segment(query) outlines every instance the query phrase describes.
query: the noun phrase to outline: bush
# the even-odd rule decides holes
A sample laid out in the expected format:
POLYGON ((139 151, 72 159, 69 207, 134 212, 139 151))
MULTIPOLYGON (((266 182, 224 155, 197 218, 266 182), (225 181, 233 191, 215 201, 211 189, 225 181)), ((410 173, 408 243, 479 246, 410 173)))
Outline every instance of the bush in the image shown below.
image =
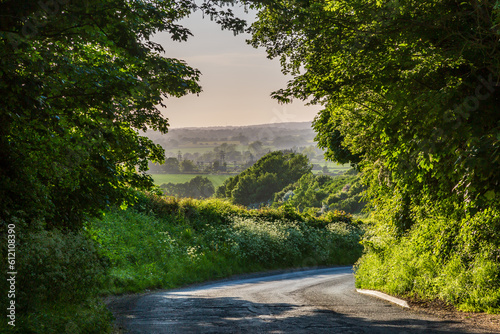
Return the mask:
POLYGON ((193 199, 179 199, 172 197, 164 197, 153 194, 138 193, 136 197, 137 201, 133 208, 138 212, 145 213, 149 215, 153 215, 159 219, 168 218, 177 222, 182 222, 188 224, 195 229, 202 229, 206 224, 215 225, 221 224, 226 225, 232 221, 231 217, 236 216, 263 219, 269 221, 281 221, 283 220, 305 222, 312 226, 325 226, 330 223, 335 222, 343 222, 356 224, 359 222, 353 222, 351 214, 341 211, 323 211, 313 208, 302 213, 298 212, 290 203, 286 203, 278 207, 272 207, 264 206, 258 209, 248 209, 243 206, 232 204, 228 200, 214 199, 195 200, 193 199))
POLYGON ((492 209, 488 209, 461 220, 437 218, 418 221, 406 236, 399 239, 388 237, 387 233, 380 239, 380 231, 369 233, 372 237, 364 241, 367 251, 358 262, 356 268, 356 283, 358 287, 377 289, 396 294, 414 296, 426 299, 439 299, 466 311, 476 311, 496 313, 500 312, 500 234, 500 211, 492 209), (378 240, 374 235, 379 235, 378 240))
POLYGON ((228 179, 216 190, 216 197, 229 199, 235 203, 247 206, 257 206, 272 200, 273 194, 299 179, 305 174, 310 173, 311 169, 308 158, 305 155, 292 153, 286 153, 279 151, 274 151, 265 155, 249 168, 238 175, 228 179))
POLYGON ((284 188, 279 192, 275 193, 273 202, 273 206, 278 206, 287 203, 303 211, 309 208, 322 208, 323 210, 344 211, 353 214, 361 213, 366 204, 362 196, 363 192, 366 188, 362 185, 360 176, 345 175, 334 177, 323 175, 314 175, 310 173, 304 175, 296 182, 284 188))
POLYGON ((93 237, 99 243, 102 254, 110 259, 111 267, 107 282, 109 292, 139 291, 148 288, 170 288, 194 282, 223 277, 238 273, 277 268, 354 263, 361 253, 363 247, 359 244, 361 230, 352 224, 341 222, 332 223, 332 218, 323 218, 321 227, 315 227, 313 223, 298 214, 285 209, 272 209, 248 210, 221 200, 187 200, 161 199, 152 196, 148 205, 145 197, 139 208, 155 208, 139 212, 135 207, 124 210, 115 209, 107 213, 103 219, 95 219, 87 226, 93 237), (285 218, 297 216, 298 220, 285 218))
POLYGON ((159 187, 163 190, 166 195, 181 197, 195 198, 198 199, 211 197, 215 193, 215 189, 211 181, 206 177, 201 176, 197 176, 187 182, 175 184, 171 183, 164 183, 159 187))
MULTIPOLYGON (((97 295, 100 289, 107 265, 105 260, 98 255, 95 245, 85 232, 64 232, 57 230, 48 231, 44 230, 26 233, 18 228, 16 251, 16 325, 15 330, 19 333, 66 333, 70 332, 105 333, 110 329, 109 324, 111 315, 97 299, 97 295), (71 326, 79 330, 68 330, 71 326)), ((6 295, 2 294, 2 305, 7 305, 6 295)), ((2 291, 9 291, 4 286, 6 279, 2 279, 2 291)), ((4 274, 8 271, 1 269, 4 274)), ((6 254, 3 249, 1 254, 6 254)))

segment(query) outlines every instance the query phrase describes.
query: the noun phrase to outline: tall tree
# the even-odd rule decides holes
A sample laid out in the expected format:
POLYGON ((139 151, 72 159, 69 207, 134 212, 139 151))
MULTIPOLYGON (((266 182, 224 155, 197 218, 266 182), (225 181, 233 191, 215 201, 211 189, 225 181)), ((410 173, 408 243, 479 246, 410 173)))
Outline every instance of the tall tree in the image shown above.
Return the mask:
POLYGON ((180 171, 180 164, 178 159, 173 157, 170 157, 165 160, 165 164, 163 166, 164 172, 169 173, 179 173, 180 171))
POLYGON ((281 151, 275 151, 265 155, 252 166, 236 176, 227 179, 216 191, 216 196, 222 198, 228 198, 238 204, 247 205, 263 203, 272 199, 275 192, 281 191, 284 187, 298 180, 305 174, 309 173, 312 168, 306 155, 291 153, 284 153, 281 151))
POLYGON ((329 1, 279 0, 262 2, 256 5, 259 10, 259 20, 252 25, 252 45, 266 47, 269 58, 280 57, 283 71, 294 76, 287 87, 274 93, 274 97, 283 102, 289 102, 292 98, 307 99, 325 106, 314 121, 319 145, 328 150, 327 156, 333 160, 358 164, 370 178, 372 196, 379 204, 390 201, 393 220, 402 233, 412 224, 412 208, 438 209, 443 215, 460 215, 467 211, 472 212, 500 203, 500 54, 498 20, 499 8, 495 1, 466 2, 452 0, 390 1, 345 0, 329 1))
POLYGON ((201 92, 198 84, 199 72, 180 60, 164 57, 162 46, 151 41, 152 34, 162 31, 168 32, 174 41, 185 41, 190 34, 189 30, 179 25, 178 21, 195 10, 201 10, 223 26, 236 32, 242 31, 245 22, 235 18, 230 10, 218 10, 217 6, 231 1, 159 1, 93 0, 57 1, 1 0, 0 5, 0 95, 2 99, 0 106, 0 219, 7 221, 14 216, 29 221, 40 220, 48 227, 77 228, 86 216, 95 214, 108 205, 126 200, 128 187, 149 188, 152 184, 151 178, 145 174, 148 160, 160 162, 164 159, 162 148, 137 132, 149 128, 165 133, 169 123, 157 107, 164 106, 163 98, 201 92))

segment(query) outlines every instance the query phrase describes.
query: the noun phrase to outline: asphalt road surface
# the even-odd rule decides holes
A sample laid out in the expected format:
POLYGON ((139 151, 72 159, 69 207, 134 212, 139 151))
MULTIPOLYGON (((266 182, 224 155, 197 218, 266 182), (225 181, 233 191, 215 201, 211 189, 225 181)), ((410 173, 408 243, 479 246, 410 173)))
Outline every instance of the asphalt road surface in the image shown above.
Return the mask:
POLYGON ((109 305, 125 333, 141 333, 145 334, 164 333, 172 334, 179 333, 327 333, 392 333, 396 334, 417 333, 494 333, 471 327, 464 323, 443 320, 400 307, 379 299, 357 293, 354 286, 352 267, 335 267, 331 268, 292 272, 276 275, 241 279, 212 283, 188 288, 115 298, 109 305))

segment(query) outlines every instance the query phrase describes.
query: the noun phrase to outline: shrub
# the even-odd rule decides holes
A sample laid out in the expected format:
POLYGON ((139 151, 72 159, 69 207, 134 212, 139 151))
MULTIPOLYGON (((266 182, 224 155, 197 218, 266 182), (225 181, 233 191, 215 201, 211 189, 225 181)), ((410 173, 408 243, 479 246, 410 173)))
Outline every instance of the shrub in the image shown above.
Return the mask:
POLYGON ((227 276, 233 274, 258 270, 291 267, 353 263, 361 255, 362 247, 359 243, 361 232, 360 228, 348 223, 336 222, 326 219, 321 227, 317 227, 299 214, 283 209, 264 208, 259 210, 248 210, 221 200, 179 200, 165 199, 163 203, 169 210, 162 208, 162 201, 155 197, 151 197, 152 204, 143 203, 140 208, 155 207, 154 211, 167 214, 160 215, 131 208, 125 210, 115 209, 107 212, 103 219, 95 219, 87 226, 93 237, 99 243, 102 254, 110 259, 111 267, 107 282, 109 292, 139 291, 148 288, 170 288, 184 284, 227 276), (299 217, 297 221, 285 217, 299 217))
POLYGON ((197 176, 187 182, 175 184, 171 183, 165 183, 160 186, 161 189, 163 189, 164 193, 171 196, 182 197, 196 198, 198 199, 211 197, 215 193, 215 189, 211 181, 206 177, 201 176, 197 176))
MULTIPOLYGON (((111 315, 97 299, 98 294, 107 265, 106 260, 98 255, 94 243, 84 231, 78 232, 63 232, 56 229, 51 231, 43 230, 24 233, 20 228, 17 235, 16 256, 16 324, 15 331, 19 333, 66 333, 68 327, 75 328, 79 330, 68 332, 104 333, 110 329, 109 323, 111 315)), ((2 305, 6 305, 6 295, 2 294, 2 305)), ((6 279, 2 279, 2 291, 8 291, 4 286, 6 279)), ((8 271, 2 270, 4 274, 8 271)))
POLYGON ((391 293, 414 296, 426 299, 439 299, 467 311, 484 311, 494 313, 500 313, 500 240, 498 236, 500 224, 500 212, 491 208, 461 220, 438 218, 419 220, 406 235, 398 239, 387 237, 378 240, 374 237, 379 231, 368 233, 365 242, 367 252, 358 262, 356 268, 356 283, 358 287, 378 289, 391 293))
POLYGON ((309 208, 320 208, 324 211, 329 210, 336 211, 344 211, 353 214, 361 212, 366 204, 363 198, 363 192, 366 188, 362 185, 360 176, 349 176, 345 175, 333 177, 325 175, 315 175, 309 173, 304 175, 296 182, 282 189, 281 191, 274 194, 273 206, 278 206, 284 203, 290 205, 303 211, 309 208))
POLYGON ((253 165, 238 175, 227 179, 222 186, 217 189, 216 196, 220 198, 227 198, 236 203, 248 206, 253 206, 268 202, 272 199, 274 193, 279 191, 288 185, 296 181, 312 170, 308 159, 305 155, 292 153, 286 153, 279 151, 275 151, 267 154, 261 158, 253 165))

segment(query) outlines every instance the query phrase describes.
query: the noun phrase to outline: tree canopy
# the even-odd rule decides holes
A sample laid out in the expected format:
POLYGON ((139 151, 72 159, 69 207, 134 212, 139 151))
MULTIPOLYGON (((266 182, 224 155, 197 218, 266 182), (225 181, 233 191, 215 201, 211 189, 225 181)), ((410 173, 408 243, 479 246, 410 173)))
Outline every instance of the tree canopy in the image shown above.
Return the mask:
POLYGON ((258 4, 258 20, 251 27, 253 35, 251 42, 255 47, 265 47, 270 58, 280 58, 283 72, 293 75, 286 88, 274 92, 273 96, 284 103, 296 98, 323 104, 324 108, 314 120, 318 144, 328 151, 327 156, 334 161, 356 163, 369 179, 372 198, 379 204, 389 200, 394 222, 402 232, 412 225, 416 207, 453 215, 476 211, 500 203, 500 88, 499 7, 494 1, 468 2, 448 0, 394 1, 339 0, 297 1, 277 0, 258 4))
POLYGON ((179 197, 183 198, 194 198, 198 199, 211 197, 215 193, 215 189, 213 183, 206 177, 197 175, 188 182, 175 184, 173 183, 165 183, 160 186, 166 195, 179 197))
POLYGON ((235 203, 245 205, 258 204, 269 201, 273 198, 274 193, 279 191, 288 185, 300 179, 305 174, 310 172, 312 168, 307 157, 301 154, 291 153, 284 153, 281 151, 275 151, 267 154, 260 159, 252 166, 236 176, 227 179, 216 191, 216 196, 220 198, 229 198, 235 203))
POLYGON ((326 175, 307 173, 302 176, 299 180, 291 184, 274 194, 273 201, 273 206, 279 206, 285 203, 301 211, 305 209, 317 209, 318 212, 324 213, 327 211, 343 211, 350 214, 360 214, 365 204, 362 199, 362 194, 365 188, 361 183, 361 178, 357 175, 330 176, 326 175))
POLYGON ((77 228, 86 216, 94 215, 107 206, 126 200, 129 187, 147 188, 153 185, 151 178, 145 174, 148 160, 160 163, 164 158, 162 148, 137 132, 148 128, 166 133, 169 123, 157 107, 164 106, 165 98, 201 92, 198 82, 200 73, 181 60, 164 57, 162 46, 152 41, 151 37, 158 32, 167 32, 175 41, 185 41, 191 33, 177 22, 196 10, 200 10, 228 29, 241 33, 245 22, 236 18, 230 10, 217 8, 231 1, 161 1, 89 0, 37 2, 26 0, 1 0, 0 5, 0 94, 2 101, 0 108, 0 202, 1 218, 8 220, 15 217, 29 221, 40 220, 48 227, 77 228))

